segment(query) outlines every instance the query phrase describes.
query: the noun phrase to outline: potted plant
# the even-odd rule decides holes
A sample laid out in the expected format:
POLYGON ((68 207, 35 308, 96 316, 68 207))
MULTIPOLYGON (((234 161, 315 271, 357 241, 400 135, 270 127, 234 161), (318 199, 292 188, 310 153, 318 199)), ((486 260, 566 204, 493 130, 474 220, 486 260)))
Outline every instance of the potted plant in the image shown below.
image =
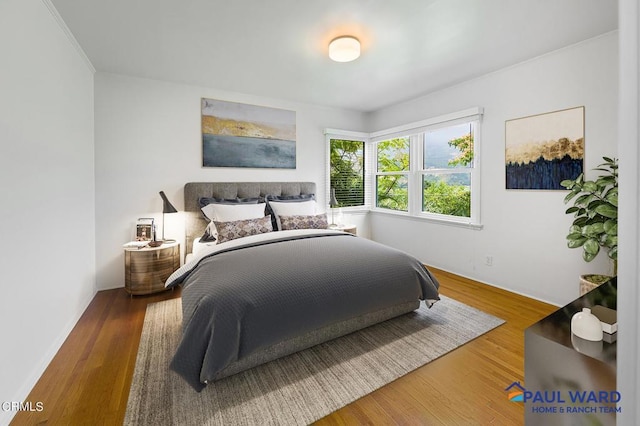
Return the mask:
MULTIPOLYGON (((586 180, 582 172, 575 180, 563 180, 560 185, 571 191, 564 199, 565 205, 573 200, 573 206, 568 208, 565 213, 574 215, 574 219, 566 239, 569 248, 583 248, 583 259, 587 262, 592 261, 599 253, 601 249, 606 249, 613 268, 613 276, 617 275, 618 232, 618 160, 614 158, 603 157, 605 162, 601 164, 594 170, 602 172, 595 180, 586 180)), ((612 276, 591 274, 581 276, 581 294, 609 280, 612 276)))

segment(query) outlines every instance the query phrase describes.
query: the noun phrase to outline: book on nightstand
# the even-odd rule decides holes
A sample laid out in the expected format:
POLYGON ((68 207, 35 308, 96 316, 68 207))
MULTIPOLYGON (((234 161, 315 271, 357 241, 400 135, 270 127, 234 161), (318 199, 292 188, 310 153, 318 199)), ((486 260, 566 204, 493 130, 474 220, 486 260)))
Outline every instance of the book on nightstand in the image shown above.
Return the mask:
POLYGON ((617 332, 617 311, 600 305, 596 305, 591 308, 592 314, 596 316, 600 320, 602 327, 603 332, 609 334, 613 334, 617 332))

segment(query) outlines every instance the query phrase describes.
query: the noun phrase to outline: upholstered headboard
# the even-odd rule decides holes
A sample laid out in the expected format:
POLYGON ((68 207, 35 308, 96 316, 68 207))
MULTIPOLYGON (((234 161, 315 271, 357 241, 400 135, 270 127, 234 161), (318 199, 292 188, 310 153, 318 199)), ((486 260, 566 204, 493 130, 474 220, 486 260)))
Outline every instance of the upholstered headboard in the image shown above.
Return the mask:
POLYGON ((184 185, 184 190, 186 245, 186 253, 191 253, 194 239, 202 236, 207 225, 197 201, 202 197, 226 198, 225 199, 263 197, 267 195, 288 196, 293 195, 316 194, 316 184, 312 182, 191 182, 184 185))

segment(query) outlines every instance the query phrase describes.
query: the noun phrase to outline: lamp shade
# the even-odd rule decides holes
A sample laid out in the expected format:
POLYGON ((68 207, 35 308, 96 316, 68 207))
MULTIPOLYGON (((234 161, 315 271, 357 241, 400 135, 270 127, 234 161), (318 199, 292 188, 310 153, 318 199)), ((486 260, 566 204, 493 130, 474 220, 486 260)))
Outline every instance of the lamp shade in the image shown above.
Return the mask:
POLYGON ((357 38, 350 36, 341 36, 332 40, 329 45, 329 57, 336 62, 349 62, 357 59, 360 55, 360 43, 357 38))
POLYGON ((163 201, 163 214, 172 213, 177 213, 177 209, 171 204, 163 191, 160 191, 159 193, 163 201))

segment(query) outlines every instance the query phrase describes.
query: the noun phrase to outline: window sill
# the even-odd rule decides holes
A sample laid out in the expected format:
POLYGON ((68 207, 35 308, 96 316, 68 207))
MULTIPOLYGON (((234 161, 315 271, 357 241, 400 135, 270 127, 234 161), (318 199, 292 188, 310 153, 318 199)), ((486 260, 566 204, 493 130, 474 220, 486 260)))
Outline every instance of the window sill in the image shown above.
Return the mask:
POLYGON ((403 219, 437 224, 458 227, 475 230, 483 230, 483 224, 477 224, 452 220, 448 219, 422 216, 414 216, 404 212, 400 212, 382 209, 372 209, 370 212, 375 215, 388 216, 392 216, 403 219))
MULTIPOLYGON (((348 207, 336 208, 336 214, 340 209, 343 214, 354 215, 365 215, 369 213, 370 209, 366 207, 362 206, 363 207, 348 207)), ((328 208, 327 212, 327 216, 331 214, 331 208, 328 208)))

